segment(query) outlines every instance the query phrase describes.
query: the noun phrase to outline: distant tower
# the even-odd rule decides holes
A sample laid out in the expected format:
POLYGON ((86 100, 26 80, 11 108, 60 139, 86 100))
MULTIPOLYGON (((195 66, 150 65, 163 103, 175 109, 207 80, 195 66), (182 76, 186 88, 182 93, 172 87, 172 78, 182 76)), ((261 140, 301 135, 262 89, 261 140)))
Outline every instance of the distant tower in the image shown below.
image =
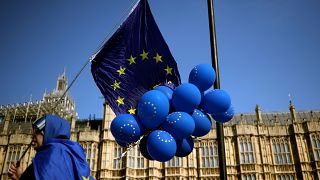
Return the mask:
POLYGON ((64 93, 67 88, 68 84, 66 76, 66 69, 65 67, 63 74, 61 74, 58 78, 56 87, 55 92, 64 93))
POLYGON ((43 97, 43 102, 45 102, 49 104, 51 104, 51 112, 48 113, 59 115, 65 118, 71 122, 72 117, 77 118, 77 114, 75 111, 75 103, 69 93, 66 93, 63 98, 62 96, 66 91, 68 87, 68 81, 66 75, 66 69, 64 69, 63 73, 58 77, 56 85, 56 88, 50 93, 45 92, 44 96, 43 97), (57 110, 60 109, 59 111, 57 110))

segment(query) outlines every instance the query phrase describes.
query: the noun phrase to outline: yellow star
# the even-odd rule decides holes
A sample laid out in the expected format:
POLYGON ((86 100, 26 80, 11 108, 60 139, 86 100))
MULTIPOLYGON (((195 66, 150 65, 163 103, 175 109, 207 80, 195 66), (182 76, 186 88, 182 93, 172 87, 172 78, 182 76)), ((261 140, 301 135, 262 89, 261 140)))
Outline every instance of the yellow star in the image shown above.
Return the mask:
POLYGON ((124 104, 123 100, 124 102, 124 98, 121 98, 119 95, 117 100, 115 100, 118 104, 119 107, 121 105, 119 104, 124 104))
POLYGON ((136 108, 132 108, 132 107, 128 110, 129 114, 135 114, 136 108))
POLYGON ((113 85, 110 85, 115 89, 113 90, 120 89, 120 86, 121 82, 117 82, 116 79, 113 85))
POLYGON ((162 58, 161 60, 162 56, 161 56, 157 53, 155 57, 152 58, 156 60, 156 63, 161 62, 162 62, 162 58))
POLYGON ((90 180, 90 176, 87 177, 87 178, 84 176, 82 176, 82 180, 90 180))
POLYGON ((145 52, 144 49, 142 54, 140 54, 140 55, 142 59, 143 60, 148 59, 148 52, 145 52))
POLYGON ((135 61, 136 57, 134 57, 131 55, 129 59, 126 59, 129 61, 130 65, 133 64, 137 63, 135 61))
POLYGON ((166 71, 166 75, 167 75, 171 74, 172 76, 172 69, 174 68, 170 68, 167 64, 167 66, 164 70, 166 71))
POLYGON ((126 74, 125 73, 126 68, 122 68, 122 67, 121 65, 119 70, 116 71, 119 73, 119 76, 122 75, 126 74))

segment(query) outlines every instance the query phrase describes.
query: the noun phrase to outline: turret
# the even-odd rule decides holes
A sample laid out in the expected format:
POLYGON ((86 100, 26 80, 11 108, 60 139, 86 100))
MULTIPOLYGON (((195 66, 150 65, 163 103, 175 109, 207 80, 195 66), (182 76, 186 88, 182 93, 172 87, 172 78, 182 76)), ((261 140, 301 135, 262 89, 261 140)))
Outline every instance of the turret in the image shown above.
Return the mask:
POLYGON ((57 83, 55 91, 57 92, 61 92, 63 93, 67 88, 68 84, 66 76, 66 69, 64 69, 64 71, 62 75, 60 75, 57 81, 57 83))
POLYGON ((104 105, 104 114, 103 121, 104 119, 103 125, 103 129, 109 129, 109 127, 111 123, 111 122, 116 116, 115 114, 105 100, 104 105))
POLYGON ((290 99, 289 108, 291 114, 292 122, 293 123, 295 123, 297 121, 295 108, 291 100, 290 99))
POLYGON ((8 132, 9 123, 11 118, 10 115, 11 114, 7 111, 4 118, 4 124, 2 133, 5 134, 9 133, 8 132))
POLYGON ((261 124, 262 122, 261 108, 260 108, 258 104, 257 103, 255 110, 258 124, 261 124))

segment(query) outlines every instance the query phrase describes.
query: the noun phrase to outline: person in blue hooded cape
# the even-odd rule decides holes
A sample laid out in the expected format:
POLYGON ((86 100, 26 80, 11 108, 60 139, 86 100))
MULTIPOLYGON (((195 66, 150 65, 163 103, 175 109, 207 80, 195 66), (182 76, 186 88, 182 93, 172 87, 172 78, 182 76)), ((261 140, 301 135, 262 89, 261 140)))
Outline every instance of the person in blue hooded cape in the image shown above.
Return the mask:
POLYGON ((9 169, 10 178, 15 180, 20 179, 25 179, 32 180, 30 179, 43 180, 58 180, 65 179, 86 180, 93 179, 90 175, 90 169, 86 159, 85 151, 84 150, 79 143, 69 140, 70 136, 70 124, 65 119, 52 115, 47 115, 37 120, 33 124, 33 134, 34 148, 37 152, 32 162, 23 173, 22 171, 22 167, 12 164, 9 169))

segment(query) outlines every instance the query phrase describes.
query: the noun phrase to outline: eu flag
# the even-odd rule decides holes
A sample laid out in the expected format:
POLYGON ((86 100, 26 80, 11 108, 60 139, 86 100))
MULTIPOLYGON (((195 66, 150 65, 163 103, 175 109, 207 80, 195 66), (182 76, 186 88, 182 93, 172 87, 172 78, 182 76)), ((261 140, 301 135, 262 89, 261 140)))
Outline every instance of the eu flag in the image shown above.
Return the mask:
POLYGON ((180 77, 176 63, 153 17, 147 0, 140 0, 131 12, 127 18, 112 36, 93 57, 91 67, 91 72, 96 83, 107 102, 116 114, 127 113, 135 114, 137 102, 143 94, 158 85, 171 82, 177 86, 180 84, 180 77))

